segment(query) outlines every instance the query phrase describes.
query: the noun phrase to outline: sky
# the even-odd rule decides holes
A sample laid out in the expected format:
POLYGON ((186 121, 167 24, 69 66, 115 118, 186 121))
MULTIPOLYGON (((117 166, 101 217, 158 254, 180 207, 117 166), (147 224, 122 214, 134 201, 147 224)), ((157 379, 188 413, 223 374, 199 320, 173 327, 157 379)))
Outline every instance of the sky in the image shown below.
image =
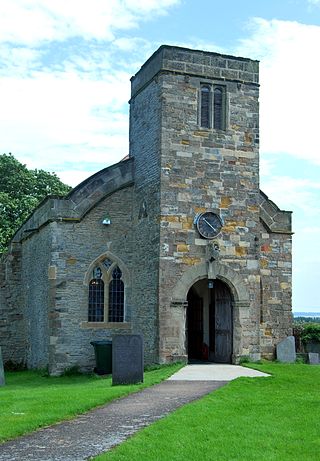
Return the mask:
POLYGON ((235 55, 260 60, 260 121, 261 189, 282 209, 293 211, 293 310, 320 312, 320 299, 317 285, 320 281, 320 116, 320 0, 223 0, 82 0, 0 0, 0 136, 2 153, 11 153, 28 167, 54 171, 67 184, 74 186, 95 172, 120 160, 128 154, 128 101, 130 97, 130 77, 136 73, 147 58, 162 44, 174 45, 235 55))

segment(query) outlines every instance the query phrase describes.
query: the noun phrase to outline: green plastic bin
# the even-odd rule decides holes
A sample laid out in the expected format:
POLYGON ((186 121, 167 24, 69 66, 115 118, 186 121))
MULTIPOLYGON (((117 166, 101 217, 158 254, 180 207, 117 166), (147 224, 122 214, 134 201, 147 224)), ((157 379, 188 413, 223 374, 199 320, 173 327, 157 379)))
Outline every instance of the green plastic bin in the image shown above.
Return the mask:
POLYGON ((95 354, 96 366, 94 369, 95 373, 100 375, 111 374, 112 372, 112 340, 101 340, 99 341, 91 341, 90 344, 93 345, 95 354))

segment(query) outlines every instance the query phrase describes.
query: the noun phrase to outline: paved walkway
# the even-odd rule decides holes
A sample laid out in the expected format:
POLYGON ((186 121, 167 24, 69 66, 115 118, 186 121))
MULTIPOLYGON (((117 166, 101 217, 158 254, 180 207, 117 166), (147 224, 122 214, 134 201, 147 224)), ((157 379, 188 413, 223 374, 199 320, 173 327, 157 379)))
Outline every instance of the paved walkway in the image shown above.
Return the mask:
POLYGON ((253 369, 235 365, 225 364, 202 363, 200 364, 194 364, 186 366, 169 378, 169 380, 182 380, 195 381, 199 380, 214 381, 230 381, 240 377, 266 377, 270 375, 253 369))
POLYGON ((168 380, 144 390, 117 400, 97 409, 93 410, 70 421, 60 423, 0 445, 0 461, 83 461, 95 456, 119 444, 140 429, 165 416, 179 407, 194 400, 198 399, 224 385, 239 376, 261 376, 265 374, 250 369, 228 365, 201 365, 188 365, 174 375, 168 380))

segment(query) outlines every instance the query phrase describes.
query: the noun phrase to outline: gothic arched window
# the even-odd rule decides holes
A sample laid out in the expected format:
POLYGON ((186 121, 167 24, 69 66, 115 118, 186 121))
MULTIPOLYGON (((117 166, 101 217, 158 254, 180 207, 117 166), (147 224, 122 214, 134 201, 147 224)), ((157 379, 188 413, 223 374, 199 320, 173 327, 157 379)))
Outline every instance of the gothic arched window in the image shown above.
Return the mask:
POLYGON ((91 274, 87 277, 88 289, 88 322, 125 322, 125 307, 124 303, 125 299, 125 287, 124 282, 122 279, 122 272, 118 265, 112 260, 108 258, 101 258, 91 270, 91 274))
POLYGON ((109 284, 109 313, 108 318, 109 322, 124 322, 124 284, 121 279, 122 273, 117 265, 112 272, 112 279, 109 284))

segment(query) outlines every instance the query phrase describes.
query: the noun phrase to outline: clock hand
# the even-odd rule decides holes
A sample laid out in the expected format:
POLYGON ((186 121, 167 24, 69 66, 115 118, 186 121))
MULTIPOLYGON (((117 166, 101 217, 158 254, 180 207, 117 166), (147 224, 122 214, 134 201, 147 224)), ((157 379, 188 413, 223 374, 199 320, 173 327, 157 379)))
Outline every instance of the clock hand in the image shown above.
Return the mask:
POLYGON ((216 228, 211 225, 204 217, 203 220, 203 221, 212 228, 214 232, 216 232, 216 228))

